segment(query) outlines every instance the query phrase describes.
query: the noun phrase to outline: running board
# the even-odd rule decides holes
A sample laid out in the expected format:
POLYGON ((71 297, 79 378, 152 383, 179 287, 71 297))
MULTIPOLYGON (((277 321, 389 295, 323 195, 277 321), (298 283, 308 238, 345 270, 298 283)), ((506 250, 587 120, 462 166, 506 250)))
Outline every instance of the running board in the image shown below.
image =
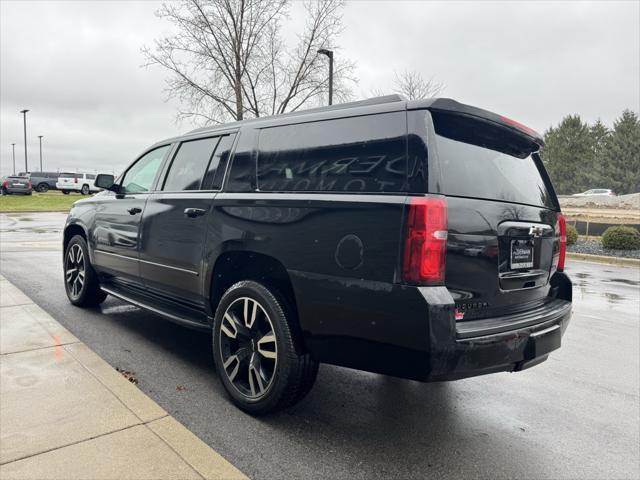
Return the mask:
MULTIPOLYGON (((211 325, 195 318, 182 309, 172 308, 167 305, 166 309, 159 308, 158 306, 152 306, 149 301, 154 301, 154 303, 168 303, 159 299, 152 299, 147 296, 137 295, 132 295, 130 292, 124 293, 116 287, 111 285, 107 286, 101 285, 100 289, 106 293, 133 305, 151 312, 163 317, 168 320, 192 329, 207 331, 211 330, 211 325)), ((206 320, 207 316, 203 313, 201 318, 206 320)))

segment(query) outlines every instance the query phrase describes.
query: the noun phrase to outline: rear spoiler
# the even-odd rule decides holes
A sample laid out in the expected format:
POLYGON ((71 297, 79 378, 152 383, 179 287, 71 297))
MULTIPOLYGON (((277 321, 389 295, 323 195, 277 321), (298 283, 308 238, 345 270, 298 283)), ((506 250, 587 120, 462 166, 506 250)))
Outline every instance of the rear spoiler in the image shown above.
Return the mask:
POLYGON ((426 109, 430 110, 476 117, 495 123, 525 136, 533 142, 541 147, 544 145, 543 137, 537 132, 529 127, 507 117, 502 116, 486 110, 460 103, 454 100, 446 98, 437 98, 435 99, 407 101, 407 110, 413 110, 426 109))

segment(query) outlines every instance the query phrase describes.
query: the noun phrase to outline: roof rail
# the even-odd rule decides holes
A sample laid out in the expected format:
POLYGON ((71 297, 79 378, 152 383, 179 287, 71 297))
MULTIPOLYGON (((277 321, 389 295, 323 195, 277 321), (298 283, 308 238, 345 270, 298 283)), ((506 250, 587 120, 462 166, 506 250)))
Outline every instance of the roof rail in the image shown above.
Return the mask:
POLYGON ((396 102, 407 101, 402 95, 396 94, 391 94, 367 99, 344 103, 327 106, 319 107, 303 110, 299 110, 282 114, 264 117, 253 118, 235 122, 229 122, 229 124, 224 124, 212 125, 198 128, 188 132, 187 134, 198 133, 216 128, 220 128, 226 125, 232 125, 242 123, 247 123, 253 121, 257 121, 275 117, 286 117, 337 110, 369 106, 396 102))

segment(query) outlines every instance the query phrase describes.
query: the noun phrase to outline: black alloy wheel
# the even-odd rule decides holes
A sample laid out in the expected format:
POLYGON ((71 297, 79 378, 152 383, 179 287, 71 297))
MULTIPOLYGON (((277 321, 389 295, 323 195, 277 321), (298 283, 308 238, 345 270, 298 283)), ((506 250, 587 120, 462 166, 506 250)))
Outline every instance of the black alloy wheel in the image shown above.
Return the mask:
POLYGON ((306 350, 301 338, 295 311, 291 306, 292 300, 270 286, 250 280, 244 280, 233 285, 225 292, 217 306, 213 329, 213 350, 216 367, 221 381, 234 404, 243 410, 255 415, 270 413, 290 406, 301 400, 312 388, 318 372, 318 363, 306 350))

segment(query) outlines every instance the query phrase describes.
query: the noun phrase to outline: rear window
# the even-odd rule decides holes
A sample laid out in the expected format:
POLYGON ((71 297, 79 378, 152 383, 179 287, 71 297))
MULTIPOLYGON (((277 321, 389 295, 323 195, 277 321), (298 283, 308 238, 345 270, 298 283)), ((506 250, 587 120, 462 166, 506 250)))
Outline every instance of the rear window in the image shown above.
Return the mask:
POLYGON ((526 204, 551 208, 556 208, 550 185, 545 181, 546 175, 542 173, 544 167, 536 153, 538 146, 527 138, 495 124, 481 120, 457 115, 434 113, 433 117, 436 136, 437 161, 432 173, 436 175, 436 184, 440 193, 447 195, 478 198, 526 204))
POLYGON ((401 192, 406 190, 407 169, 406 154, 406 119, 405 112, 391 113, 338 119, 262 129, 259 137, 258 176, 258 188, 263 191, 365 192, 369 193, 384 192, 401 192))
POLYGON ((59 178, 77 178, 78 176, 77 174, 71 173, 60 173, 59 176, 59 178))

